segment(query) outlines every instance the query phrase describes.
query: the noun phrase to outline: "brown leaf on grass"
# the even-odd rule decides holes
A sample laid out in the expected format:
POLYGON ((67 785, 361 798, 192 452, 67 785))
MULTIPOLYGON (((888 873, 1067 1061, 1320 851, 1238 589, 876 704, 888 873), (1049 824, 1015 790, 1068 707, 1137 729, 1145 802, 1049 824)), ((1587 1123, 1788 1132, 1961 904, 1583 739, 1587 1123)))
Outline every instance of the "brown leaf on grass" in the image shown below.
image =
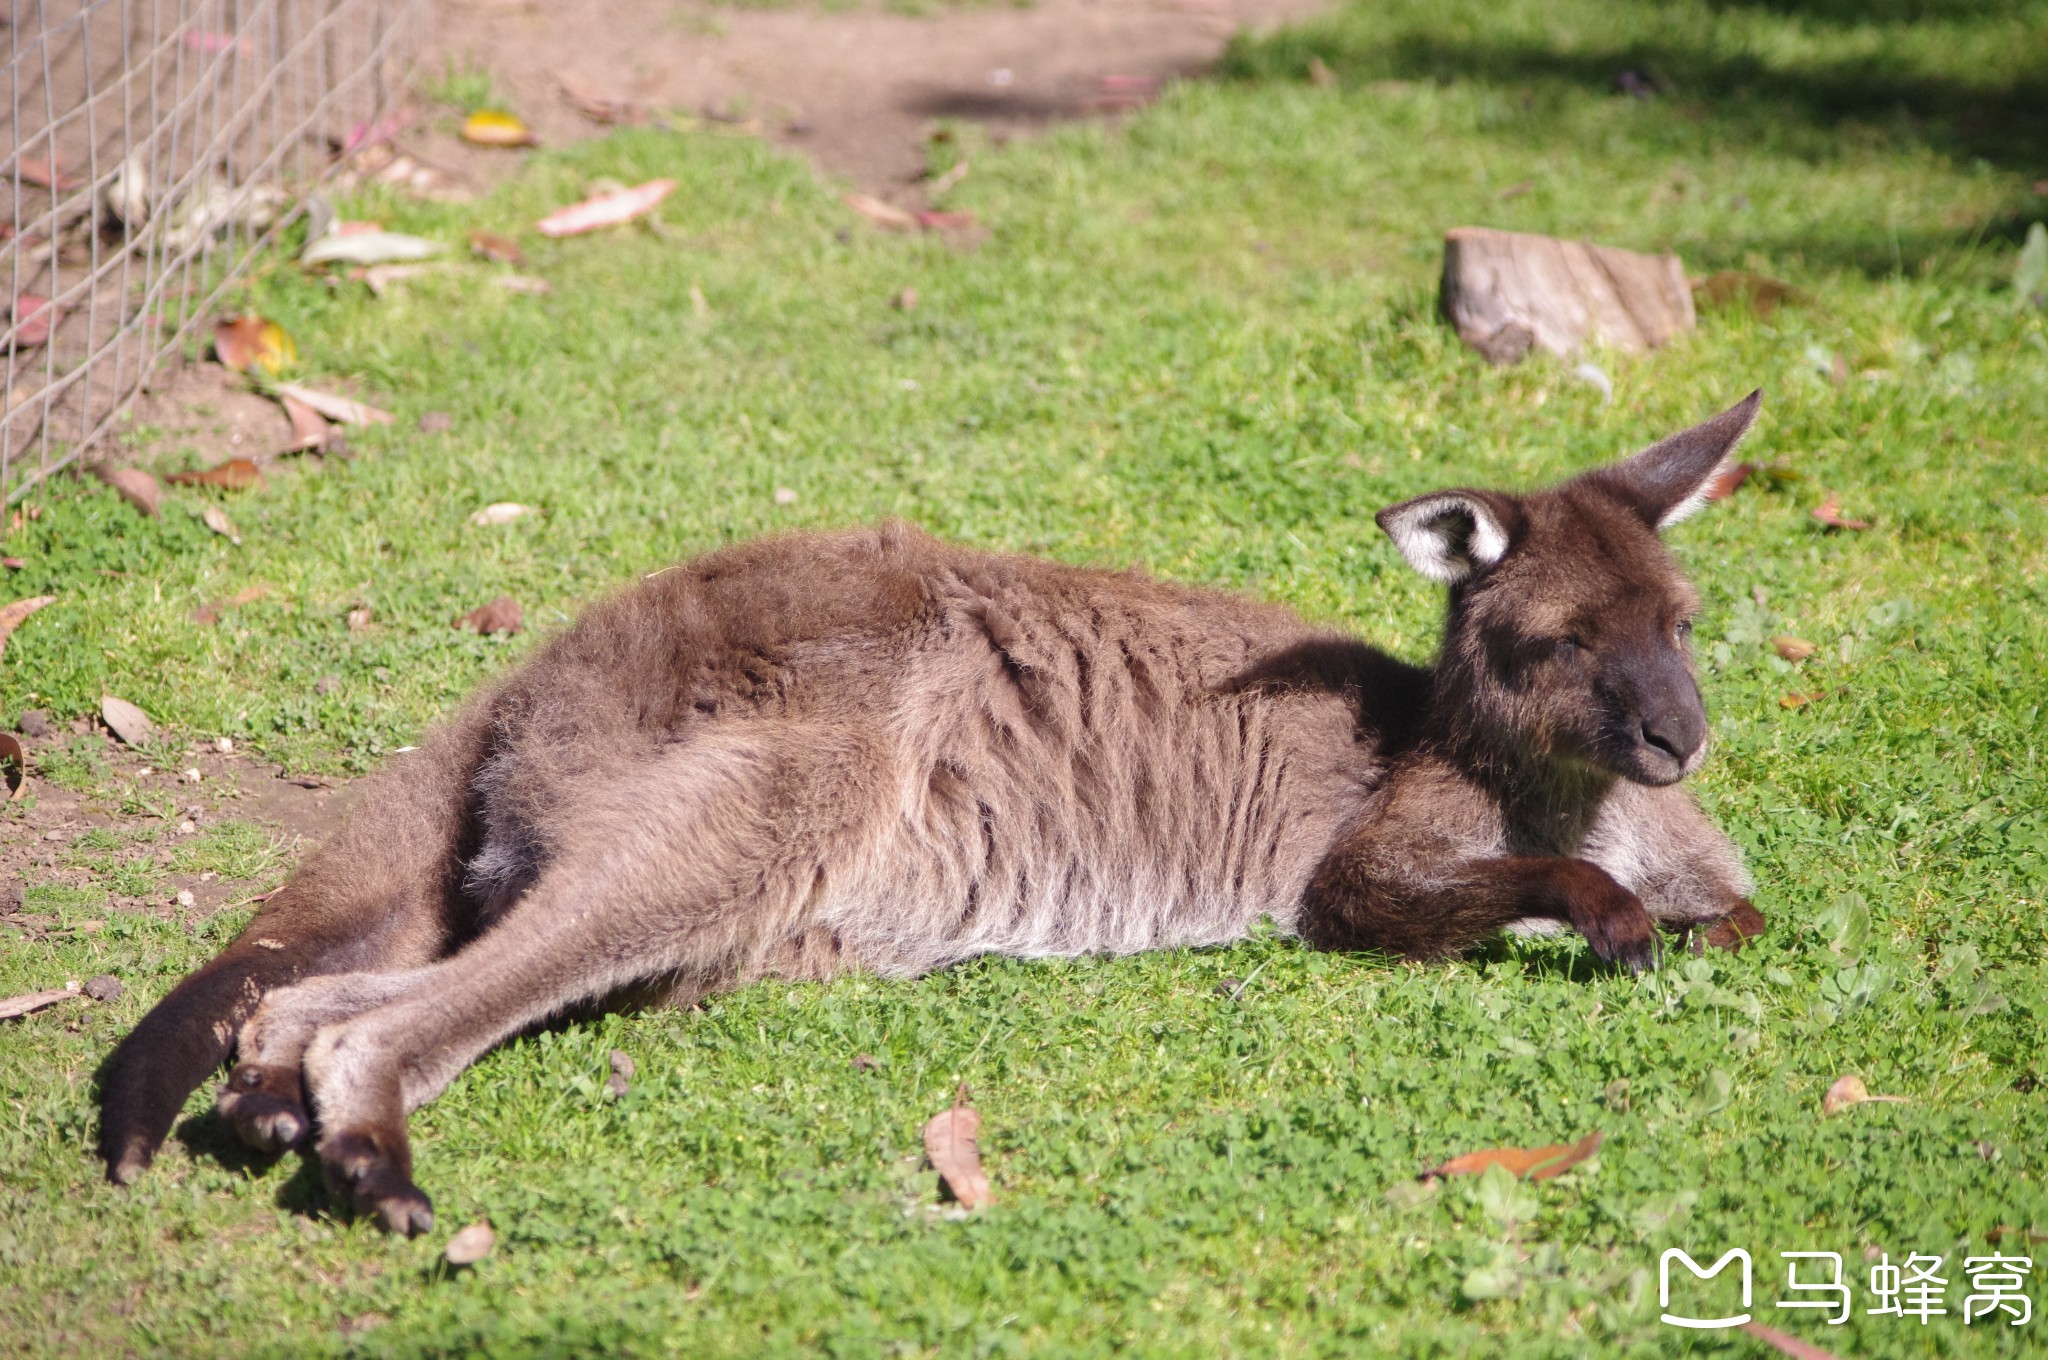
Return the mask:
POLYGON ((367 606, 358 606, 349 610, 345 617, 346 626, 350 632, 362 632, 369 629, 373 620, 373 610, 367 606))
POLYGON ((979 1113, 964 1102, 964 1087, 955 1105, 930 1119, 923 1129, 923 1141, 928 1158, 955 1199, 968 1209, 979 1209, 995 1202, 992 1187, 982 1167, 978 1147, 979 1113))
POLYGON ((1772 638, 1771 643, 1778 656, 1789 662, 1797 663, 1812 655, 1818 649, 1815 643, 1790 635, 1780 635, 1772 638))
POLYGON ((42 188, 63 191, 78 187, 81 181, 63 171, 60 157, 53 155, 46 158, 34 157, 23 157, 16 163, 21 180, 42 188))
POLYGON ((13 306, 12 317, 11 343, 18 349, 37 347, 46 344, 53 330, 62 321, 63 313, 48 297, 30 293, 18 294, 13 306))
POLYGON ((345 397, 293 384, 280 384, 277 389, 281 397, 297 400, 329 420, 344 424, 388 424, 395 419, 391 413, 345 397))
POLYGON ((1500 201, 1511 201, 1530 192, 1535 186, 1535 181, 1531 179, 1523 179, 1501 189, 1496 196, 1500 201))
POLYGON ((125 744, 132 746, 139 744, 155 734, 154 724, 138 706, 113 695, 103 695, 101 709, 102 719, 115 736, 125 744))
POLYGON ((1839 1360, 1833 1353, 1770 1327, 1752 1321, 1740 1324, 1740 1329, 1795 1360, 1839 1360))
POLYGON ((208 505, 201 511, 201 518, 210 530, 228 539, 237 546, 242 542, 239 533, 226 514, 216 506, 208 505))
POLYGON ((319 450, 327 446, 331 432, 327 420, 316 410, 295 396, 283 395, 281 401, 292 427, 292 439, 283 451, 288 453, 319 450))
POLYGON ((132 467, 108 468, 102 465, 97 471, 99 476, 144 515, 152 517, 157 515, 162 496, 161 490, 153 476, 143 469, 132 467))
POLYGON ((14 996, 0 1001, 0 1021, 17 1018, 80 995, 80 990, 76 983, 63 989, 49 990, 14 996))
POLYGON ((549 237, 560 237, 582 233, 622 224, 651 211, 677 187, 677 180, 664 178, 649 181, 629 189, 595 196, 584 201, 558 210, 536 224, 536 230, 549 237))
POLYGON ((18 799, 27 791, 28 785, 26 750, 18 737, 10 733, 0 733, 0 780, 4 780, 6 802, 18 799))
POLYGON ((233 458, 207 469, 187 471, 168 475, 165 480, 173 484, 214 486, 227 490, 246 490, 262 481, 260 469, 253 460, 246 458, 233 458))
POLYGON ((1728 499, 1757 469, 1757 464, 1745 461, 1726 463, 1707 484, 1706 499, 1710 502, 1728 499))
POLYGON ((471 231, 467 238, 473 253, 493 263, 520 265, 525 263, 524 253, 516 243, 505 237, 482 231, 471 231))
POLYGON ((882 230, 903 231, 915 230, 919 226, 917 216, 893 204, 866 194, 851 192, 842 195, 842 202, 873 225, 882 230))
POLYGON ((1823 1114, 1832 1116, 1857 1105, 1874 1102, 1893 1103, 1910 1103, 1909 1098, 1895 1095, 1877 1095, 1870 1092, 1861 1078, 1853 1074, 1840 1077, 1829 1087, 1822 1100, 1823 1114))
POLYGON ((259 601, 273 593, 274 587, 266 583, 256 583, 243 588, 230 597, 226 603, 232 607, 241 607, 259 601))
POLYGON ((1821 690, 1806 692, 1793 692, 1782 695, 1779 701, 1781 708, 1788 710, 1795 710, 1828 697, 1828 691, 1821 690))
POLYGON ((471 113, 464 121, 459 132, 462 139, 475 145, 508 148, 526 147, 537 144, 537 138, 528 126, 514 114, 500 110, 484 109, 471 113))
POLYGON ((1806 301, 1806 295, 1800 290, 1780 280, 1744 271, 1724 270, 1689 282, 1696 301, 1717 308, 1743 304, 1758 318, 1766 317, 1782 305, 1797 305, 1806 301))
POLYGON ((444 1249, 444 1257, 449 1264, 457 1266, 469 1266, 488 1257, 494 1249, 495 1239, 493 1231, 487 1221, 479 1221, 462 1229, 451 1237, 444 1249))
POLYGON ((897 310, 907 313, 915 311, 919 304, 920 299, 918 291, 915 287, 905 287, 891 300, 890 305, 897 310))
POLYGON ((212 603, 206 603, 193 610, 189 616, 193 623, 203 626, 213 626, 218 624, 221 617, 219 606, 212 603))
POLYGON ((287 333, 275 322, 251 313, 219 321, 214 328, 215 355, 224 366, 235 372, 246 372, 254 368, 273 377, 297 360, 296 346, 287 333))
POLYGON ((481 635, 500 633, 519 633, 523 627, 523 611, 518 602, 509 596, 501 596, 454 621, 453 627, 472 629, 481 635))
POLYGON ((55 594, 21 599, 13 602, 0 609, 0 653, 4 653, 5 644, 16 627, 32 614, 57 600, 55 594))
POLYGON ((1811 511, 1812 518, 1828 529, 1867 530, 1872 526, 1868 520, 1846 518, 1840 514, 1840 493, 1828 492, 1820 504, 1811 511))
POLYGON ((21 557, 0 557, 0 567, 11 569, 20 569, 26 566, 26 560, 21 557))
POLYGON ((1507 1147, 1487 1149, 1455 1157, 1423 1173, 1425 1178, 1481 1173, 1491 1166, 1501 1166, 1515 1175, 1533 1180, 1548 1180, 1585 1161, 1597 1151, 1604 1139, 1604 1131, 1596 1130, 1573 1144, 1527 1148, 1507 1147))

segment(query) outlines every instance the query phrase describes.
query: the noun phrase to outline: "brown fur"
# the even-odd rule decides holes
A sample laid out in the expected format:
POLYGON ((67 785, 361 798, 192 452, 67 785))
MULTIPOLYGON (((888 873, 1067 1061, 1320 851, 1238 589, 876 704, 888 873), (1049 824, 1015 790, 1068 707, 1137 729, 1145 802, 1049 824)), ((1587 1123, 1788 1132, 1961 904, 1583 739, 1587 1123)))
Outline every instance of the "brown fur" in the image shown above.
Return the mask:
POLYGON ((1318 945, 1427 957, 1454 954, 1506 926, 1579 929, 1598 956, 1638 968, 1652 962, 1654 927, 1713 923, 1732 942, 1760 928, 1736 854, 1675 782, 1699 763, 1706 732, 1682 637, 1694 596, 1655 535, 1703 485, 1754 414, 1757 399, 1614 468, 1529 496, 1450 491, 1389 508, 1381 520, 1416 565, 1452 585, 1445 645, 1426 671, 1235 596, 944 545, 903 526, 750 542, 663 572, 602 603, 375 778, 351 824, 309 859, 231 947, 172 991, 111 1058, 103 1081, 102 1151, 117 1181, 140 1175, 189 1091, 238 1048, 219 1109, 249 1143, 275 1151, 313 1137, 336 1196, 398 1231, 423 1231, 432 1211, 411 1180, 405 1118, 496 1042, 569 1007, 660 993, 684 1000, 767 976, 820 979, 849 968, 906 978, 985 952, 1031 957, 1225 943, 1265 916, 1318 945))

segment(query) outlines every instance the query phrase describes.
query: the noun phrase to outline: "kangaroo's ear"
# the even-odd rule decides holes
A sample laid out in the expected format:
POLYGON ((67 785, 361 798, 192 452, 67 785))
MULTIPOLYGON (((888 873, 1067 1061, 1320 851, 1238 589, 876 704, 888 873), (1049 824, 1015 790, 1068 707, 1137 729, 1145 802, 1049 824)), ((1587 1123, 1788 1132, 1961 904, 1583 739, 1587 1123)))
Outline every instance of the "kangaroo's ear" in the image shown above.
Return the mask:
POLYGON ((1660 531, 1698 511, 1705 503, 1713 480, 1752 423, 1761 405, 1760 388, 1731 408, 1701 424, 1666 439, 1617 464, 1589 474, 1589 479, 1630 503, 1652 527, 1660 531))
POLYGON ((1435 581, 1456 584, 1490 568, 1505 555, 1520 512, 1510 498, 1490 493, 1458 490, 1430 493, 1381 510, 1375 519, 1415 570, 1435 581))

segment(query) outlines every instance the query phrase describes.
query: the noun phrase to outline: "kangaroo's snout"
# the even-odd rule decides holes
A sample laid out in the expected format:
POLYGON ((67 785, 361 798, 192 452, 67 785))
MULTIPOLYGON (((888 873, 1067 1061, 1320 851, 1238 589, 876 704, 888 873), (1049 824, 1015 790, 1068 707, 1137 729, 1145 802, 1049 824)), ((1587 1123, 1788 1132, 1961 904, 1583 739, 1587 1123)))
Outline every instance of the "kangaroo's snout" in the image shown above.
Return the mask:
POLYGON ((1635 713, 1629 775, 1639 782, 1654 785, 1676 782, 1699 766, 1709 734, 1702 698, 1690 671, 1676 652, 1639 659, 1637 665, 1630 667, 1635 713))

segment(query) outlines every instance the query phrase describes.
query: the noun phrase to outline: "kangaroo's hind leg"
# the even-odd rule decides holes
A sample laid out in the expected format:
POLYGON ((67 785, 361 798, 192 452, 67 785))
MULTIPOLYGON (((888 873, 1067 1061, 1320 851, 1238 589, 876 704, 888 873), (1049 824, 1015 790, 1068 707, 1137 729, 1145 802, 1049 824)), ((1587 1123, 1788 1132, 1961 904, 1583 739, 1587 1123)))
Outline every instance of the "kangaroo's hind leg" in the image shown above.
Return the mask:
POLYGON ((565 798, 556 856, 504 919, 452 957, 418 971, 411 987, 385 1004, 321 1028, 304 1051, 304 1074, 320 1129, 319 1152, 333 1195, 392 1231, 417 1233, 432 1227, 431 1203, 413 1183, 405 1118, 496 1043, 557 1012, 654 977, 724 975, 801 932, 810 910, 829 896, 828 879, 868 853, 880 760, 872 747, 839 731, 783 728, 742 738, 711 732, 620 778, 616 772, 565 798))
MULTIPOLYGON (((268 992, 308 976, 365 969, 400 969, 426 963, 443 951, 450 936, 470 778, 488 735, 489 701, 484 700, 371 782, 351 819, 278 890, 228 948, 173 989, 121 1043, 102 1071, 100 1148, 111 1180, 130 1184, 146 1169, 187 1097, 230 1053, 238 1030, 268 992)), ((261 1084, 280 1105, 289 1102, 296 1071, 261 1084)))

